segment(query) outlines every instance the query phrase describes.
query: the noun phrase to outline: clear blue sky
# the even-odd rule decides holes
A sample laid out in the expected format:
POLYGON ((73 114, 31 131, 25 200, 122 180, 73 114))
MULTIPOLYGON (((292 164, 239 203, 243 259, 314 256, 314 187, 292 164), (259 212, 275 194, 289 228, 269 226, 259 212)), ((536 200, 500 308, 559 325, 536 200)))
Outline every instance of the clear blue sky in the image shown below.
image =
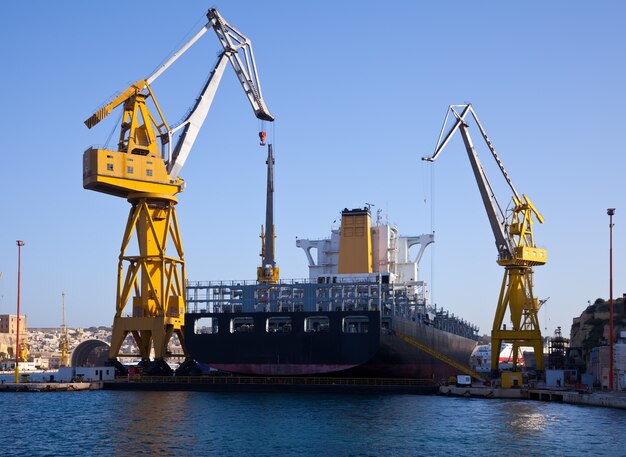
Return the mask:
MULTIPOLYGON (((147 76, 189 33, 199 28, 210 5, 252 39, 266 102, 278 121, 267 131, 275 146, 277 257, 283 277, 307 277, 305 254, 295 247, 295 238, 325 238, 342 208, 374 203, 407 236, 436 230, 436 246, 423 260, 422 277, 431 282, 434 302, 479 325, 483 333, 489 333, 501 280, 493 239, 460 138, 453 141, 433 168, 419 159, 432 153, 448 103, 472 102, 519 191, 529 195, 546 219, 536 230, 536 244, 548 248, 549 264, 536 270, 536 296, 550 299, 539 317, 548 335, 559 325, 568 335, 572 318, 598 297, 608 298, 608 207, 616 207, 614 238, 614 295, 626 292, 624 253, 626 248, 625 159, 622 112, 625 105, 626 3, 620 1, 488 2, 447 1, 255 2, 218 2, 112 1, 102 2, 8 2, 0 18, 2 56, 0 121, 3 128, 3 214, 0 235, 0 314, 16 311, 17 238, 27 242, 22 252, 22 306, 31 326, 59 326, 61 293, 65 292, 69 326, 111 325, 114 309, 117 257, 129 205, 125 200, 82 189, 81 157, 87 146, 105 143, 117 119, 117 113, 90 131, 82 123, 92 112, 129 83, 147 76)), ((209 116, 181 175, 188 183, 178 206, 189 280, 253 279, 259 259, 259 231, 264 218, 265 150, 258 146, 258 123, 229 67, 209 116)), ((211 32, 152 86, 170 123, 179 119, 192 104, 221 46, 211 32)), ((504 205, 511 196, 488 168, 504 205)))

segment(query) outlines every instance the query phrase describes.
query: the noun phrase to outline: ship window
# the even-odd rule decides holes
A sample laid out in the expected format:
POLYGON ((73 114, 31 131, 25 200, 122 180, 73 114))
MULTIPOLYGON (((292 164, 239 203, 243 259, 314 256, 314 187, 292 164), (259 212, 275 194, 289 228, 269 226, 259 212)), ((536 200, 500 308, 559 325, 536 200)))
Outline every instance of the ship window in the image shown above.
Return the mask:
POLYGON ((348 316, 343 319, 342 329, 344 333, 368 333, 369 322, 369 318, 366 316, 348 316))
POLYGON ((127 166, 127 172, 128 174, 132 174, 134 170, 135 169, 131 166, 127 166))
POLYGON ((266 332, 271 333, 290 333, 292 330, 292 321, 290 317, 273 317, 267 319, 266 326, 266 332))
POLYGON ((194 334, 214 334, 218 333, 219 329, 218 320, 217 318, 200 318, 195 321, 194 326, 194 334))
POLYGON ((235 318, 232 318, 230 324, 230 329, 231 333, 241 333, 252 332, 254 329, 254 319, 251 317, 239 317, 235 318))
POLYGON ((325 332, 329 332, 329 318, 325 316, 314 316, 312 317, 307 317, 305 320, 305 332, 310 333, 325 332))
POLYGON ((113 171, 113 164, 111 163, 107 163, 107 171, 113 171))
POLYGON ((146 175, 150 177, 153 176, 153 170, 149 169, 146 170, 146 175))

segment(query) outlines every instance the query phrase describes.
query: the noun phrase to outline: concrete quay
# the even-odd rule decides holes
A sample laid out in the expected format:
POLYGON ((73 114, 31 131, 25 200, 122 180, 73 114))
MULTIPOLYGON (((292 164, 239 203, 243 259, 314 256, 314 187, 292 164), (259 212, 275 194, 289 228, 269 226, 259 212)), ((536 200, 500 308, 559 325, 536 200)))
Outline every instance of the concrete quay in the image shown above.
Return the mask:
POLYGON ((100 390, 104 387, 102 382, 23 382, 21 383, 4 383, 0 384, 0 392, 46 392, 77 391, 100 390))
POLYGON ((525 392, 523 389, 487 387, 483 386, 460 386, 444 385, 439 387, 439 394, 441 395, 462 397, 481 398, 519 399, 526 399, 525 392))
POLYGON ((487 399, 491 398, 548 401, 580 405, 606 407, 622 409, 626 409, 626 392, 609 392, 605 391, 591 392, 587 392, 565 389, 536 389, 514 388, 502 388, 483 386, 444 386, 439 387, 439 394, 442 395, 473 398, 483 398, 487 399))
POLYGON ((626 392, 610 392, 606 391, 590 392, 583 392, 568 390, 542 390, 535 389, 527 391, 528 399, 544 401, 554 401, 572 404, 594 406, 609 407, 613 408, 626 409, 626 392))

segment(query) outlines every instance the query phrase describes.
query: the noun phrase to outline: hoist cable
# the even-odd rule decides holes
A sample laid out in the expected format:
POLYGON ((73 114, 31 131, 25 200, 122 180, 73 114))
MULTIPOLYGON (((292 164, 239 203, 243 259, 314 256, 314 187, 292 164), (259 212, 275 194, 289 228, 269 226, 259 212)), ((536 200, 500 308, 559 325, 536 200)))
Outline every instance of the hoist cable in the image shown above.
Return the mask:
POLYGON ((107 148, 112 137, 117 127, 117 126, 121 124, 121 119, 123 115, 123 111, 120 111, 120 113, 115 123, 114 123, 109 135, 104 145, 104 149, 108 149, 107 148))

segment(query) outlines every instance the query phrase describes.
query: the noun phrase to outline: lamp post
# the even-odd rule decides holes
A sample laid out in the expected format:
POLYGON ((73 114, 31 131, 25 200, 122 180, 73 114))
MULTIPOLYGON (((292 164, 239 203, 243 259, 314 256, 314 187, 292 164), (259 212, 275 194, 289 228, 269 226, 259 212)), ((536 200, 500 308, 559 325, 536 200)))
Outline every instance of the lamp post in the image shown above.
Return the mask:
POLYGON ((613 390, 613 341, 614 337, 613 334, 614 330, 613 321, 613 289, 612 266, 612 233, 613 225, 612 220, 615 210, 615 208, 606 209, 610 219, 610 279, 610 283, 609 318, 609 355, 609 390, 613 390))
POLYGON ((21 240, 17 240, 18 252, 18 262, 17 285, 17 315, 16 336, 16 340, 15 351, 16 355, 15 360, 15 383, 19 383, 19 367, 20 347, 19 343, 20 321, 20 286, 21 264, 21 248, 26 244, 21 240))

